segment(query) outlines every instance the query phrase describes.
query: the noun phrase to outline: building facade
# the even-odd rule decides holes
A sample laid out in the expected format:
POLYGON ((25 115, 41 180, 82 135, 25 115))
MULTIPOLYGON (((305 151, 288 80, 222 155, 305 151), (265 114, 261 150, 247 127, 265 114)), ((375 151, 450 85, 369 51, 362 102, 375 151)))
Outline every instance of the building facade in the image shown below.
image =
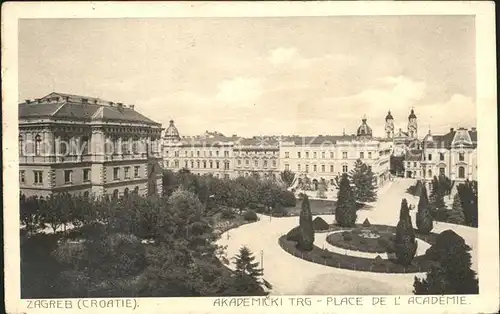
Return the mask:
POLYGON ((129 193, 148 194, 161 193, 162 185, 160 162, 161 158, 160 149, 161 125, 144 116, 135 110, 133 105, 111 102, 96 98, 58 93, 52 93, 44 97, 19 104, 19 178, 21 194, 27 195, 47 196, 54 192, 68 192, 99 196, 103 195, 118 196, 129 193))
POLYGON ((417 116, 412 108, 409 115, 405 133, 400 127, 395 133, 395 128, 394 119, 390 111, 388 113, 385 120, 385 139, 391 139, 394 143, 394 147, 393 156, 399 156, 404 157, 408 150, 420 149, 419 145, 418 132, 418 125, 417 116))
POLYGON ((422 165, 422 179, 429 181, 435 176, 442 174, 454 181, 477 180, 477 129, 474 127, 469 130, 464 128, 455 129, 451 128, 449 132, 443 135, 434 135, 429 132, 424 138, 422 144, 423 148, 421 161, 422 165))

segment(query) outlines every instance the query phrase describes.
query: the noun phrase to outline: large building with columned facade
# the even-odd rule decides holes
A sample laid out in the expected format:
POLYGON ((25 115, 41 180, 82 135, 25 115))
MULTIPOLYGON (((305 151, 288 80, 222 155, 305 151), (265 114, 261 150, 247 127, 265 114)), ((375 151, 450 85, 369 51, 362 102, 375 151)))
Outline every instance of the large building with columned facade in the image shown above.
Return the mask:
POLYGON ((96 98, 54 92, 39 99, 27 100, 19 105, 19 180, 21 193, 27 196, 47 196, 54 192, 65 192, 99 196, 103 195, 118 196, 129 193, 147 194, 160 193, 162 188, 161 153, 160 154, 161 124, 155 122, 136 111, 133 105, 111 102, 96 98))

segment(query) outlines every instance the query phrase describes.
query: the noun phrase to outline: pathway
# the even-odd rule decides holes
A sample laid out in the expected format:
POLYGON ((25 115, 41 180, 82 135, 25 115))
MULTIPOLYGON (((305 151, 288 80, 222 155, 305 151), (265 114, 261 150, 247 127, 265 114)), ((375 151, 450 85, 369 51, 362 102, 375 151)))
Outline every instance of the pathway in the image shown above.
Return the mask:
MULTIPOLYGON (((299 217, 267 218, 260 221, 242 226, 228 231, 229 239, 224 233, 219 241, 219 245, 227 245, 227 256, 232 257, 237 253, 241 246, 245 245, 253 252, 258 262, 263 260, 264 278, 273 285, 272 294, 277 295, 329 295, 403 294, 412 294, 414 274, 389 274, 354 271, 330 267, 309 262, 295 257, 282 250, 278 243, 278 238, 286 233, 292 228, 298 225, 299 217)), ((397 179, 381 194, 373 209, 358 212, 358 221, 361 222, 368 217, 371 223, 380 224, 396 225, 399 217, 400 202, 403 197, 407 198, 410 204, 415 204, 419 200, 405 193, 406 189, 415 182, 410 179, 397 179)), ((438 222, 433 231, 438 233, 448 229, 452 229, 464 238, 466 242, 476 251, 477 229, 438 222)), ((334 215, 319 215, 329 223, 334 221, 334 215)), ((473 268, 477 269, 476 255, 473 251, 473 268)), ((415 211, 411 211, 412 219, 415 224, 415 211)))

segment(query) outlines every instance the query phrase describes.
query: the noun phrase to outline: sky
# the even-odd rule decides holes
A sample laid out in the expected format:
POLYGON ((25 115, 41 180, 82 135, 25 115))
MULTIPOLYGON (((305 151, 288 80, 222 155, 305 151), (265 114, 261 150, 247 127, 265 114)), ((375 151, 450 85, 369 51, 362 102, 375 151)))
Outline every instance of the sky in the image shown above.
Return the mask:
POLYGON ((307 135, 355 133, 364 115, 375 136, 384 136, 385 115, 391 109, 396 129, 406 129, 410 110, 414 108, 419 124, 419 135, 424 136, 430 128, 433 134, 445 133, 451 128, 476 126, 475 26, 473 16, 338 16, 334 17, 223 18, 91 19, 45 19, 21 20, 19 26, 19 101, 41 97, 53 91, 89 96, 134 105, 136 110, 167 127, 169 120, 173 119, 181 135, 195 135, 210 131, 219 131, 226 135, 249 136, 291 134, 307 135))

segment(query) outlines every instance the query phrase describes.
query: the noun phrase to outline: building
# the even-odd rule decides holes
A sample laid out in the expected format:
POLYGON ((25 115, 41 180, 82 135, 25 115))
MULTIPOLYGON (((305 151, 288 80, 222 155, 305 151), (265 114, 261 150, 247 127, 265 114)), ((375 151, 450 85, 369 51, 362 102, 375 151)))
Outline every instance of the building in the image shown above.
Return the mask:
POLYGON ((318 183, 324 180, 328 186, 333 186, 336 177, 353 169, 355 162, 359 159, 367 164, 371 168, 375 175, 377 180, 377 185, 382 185, 389 177, 390 166, 389 161, 393 149, 392 140, 383 138, 377 138, 372 136, 372 130, 367 124, 367 119, 363 117, 362 122, 357 131, 356 135, 327 136, 320 135, 315 137, 302 137, 296 136, 283 138, 280 144, 280 171, 289 170, 299 175, 297 180, 302 180, 307 177, 312 181, 315 189, 318 187, 318 183))
POLYGON ((394 143, 394 149, 393 154, 394 156, 403 157, 408 149, 420 149, 419 145, 418 134, 418 127, 417 116, 412 108, 408 117, 407 129, 406 133, 401 127, 395 134, 394 129, 394 119, 390 111, 388 113, 386 117, 385 130, 385 137, 388 139, 392 139, 394 143))
POLYGON ((181 137, 172 119, 163 137, 163 167, 175 171, 185 168, 196 174, 203 175, 210 174, 222 178, 233 178, 239 176, 256 176, 266 178, 275 178, 279 168, 278 141, 272 137, 264 137, 242 138, 235 135, 229 137, 217 132, 207 132, 203 135, 190 137, 181 137))
POLYGON ((35 195, 47 196, 54 192, 62 192, 117 196, 134 192, 141 194, 160 193, 162 187, 161 170, 159 166, 160 155, 161 124, 155 122, 136 111, 133 105, 126 105, 95 98, 54 92, 44 97, 19 104, 19 177, 21 193, 27 196, 35 195))
POLYGON ((432 180, 434 176, 442 174, 448 177, 453 181, 477 180, 477 129, 474 127, 469 130, 464 128, 455 129, 451 128, 449 132, 443 135, 434 135, 430 132, 424 137, 422 145, 423 146, 422 157, 422 178, 427 181, 432 180))
POLYGON ((408 178, 421 179, 422 175, 422 159, 423 153, 422 155, 422 150, 418 149, 412 150, 411 149, 406 151, 404 159, 404 166, 405 172, 404 177, 408 178))

